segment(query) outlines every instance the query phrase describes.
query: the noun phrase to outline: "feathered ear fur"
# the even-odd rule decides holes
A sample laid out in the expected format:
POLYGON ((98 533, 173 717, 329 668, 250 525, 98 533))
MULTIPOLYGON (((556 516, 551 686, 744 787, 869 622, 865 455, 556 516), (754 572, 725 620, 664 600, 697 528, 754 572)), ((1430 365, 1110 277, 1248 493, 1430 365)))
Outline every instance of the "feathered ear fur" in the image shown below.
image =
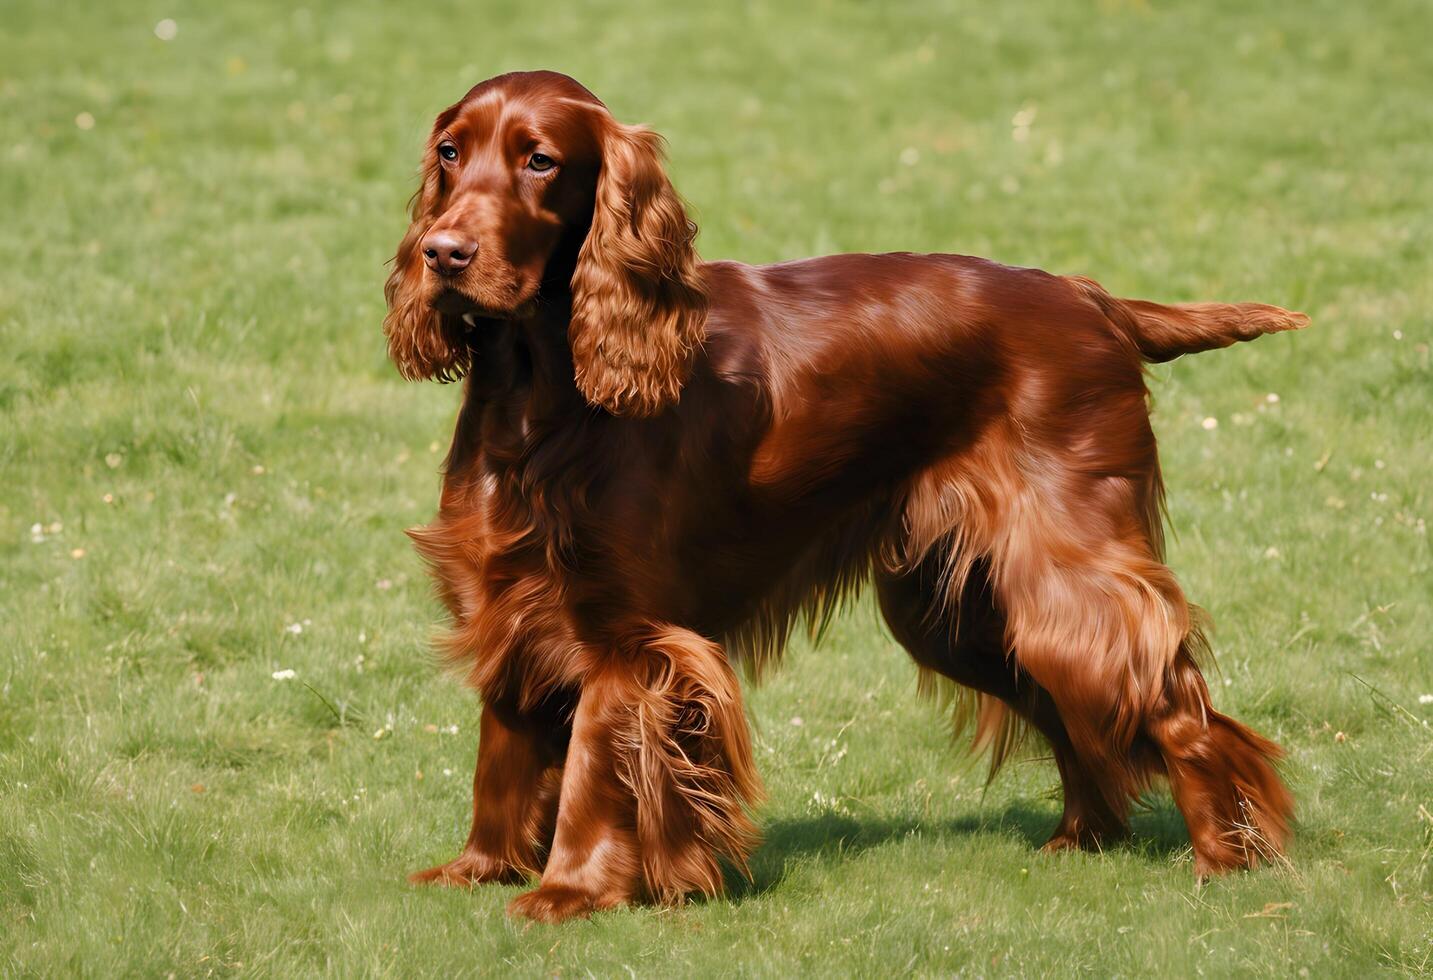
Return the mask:
POLYGON ((662 138, 646 128, 625 126, 607 120, 592 221, 572 278, 572 312, 569 331, 577 385, 589 402, 616 415, 652 416, 677 401, 703 337, 707 299, 693 242, 697 231, 662 168, 662 138))
POLYGON ((388 307, 383 326, 390 357, 403 377, 409 380, 453 381, 462 377, 468 369, 469 350, 464 339, 464 325, 459 318, 441 314, 430 305, 430 298, 424 286, 424 265, 420 250, 421 238, 437 218, 441 195, 441 173, 435 162, 434 148, 430 146, 425 158, 423 181, 411 204, 411 223, 392 260, 392 270, 383 288, 388 307))

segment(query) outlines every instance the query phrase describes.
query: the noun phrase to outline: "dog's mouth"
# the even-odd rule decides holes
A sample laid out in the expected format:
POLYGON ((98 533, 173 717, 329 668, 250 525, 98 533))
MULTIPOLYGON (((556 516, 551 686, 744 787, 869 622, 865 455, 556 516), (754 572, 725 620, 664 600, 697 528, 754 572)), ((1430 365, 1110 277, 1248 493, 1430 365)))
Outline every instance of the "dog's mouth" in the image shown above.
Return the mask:
POLYGON ((505 320, 524 319, 534 312, 537 304, 535 296, 522 300, 511 306, 500 307, 482 301, 455 285, 444 285, 435 295, 431 304, 438 312, 460 318, 470 325, 474 325, 479 320, 505 320))

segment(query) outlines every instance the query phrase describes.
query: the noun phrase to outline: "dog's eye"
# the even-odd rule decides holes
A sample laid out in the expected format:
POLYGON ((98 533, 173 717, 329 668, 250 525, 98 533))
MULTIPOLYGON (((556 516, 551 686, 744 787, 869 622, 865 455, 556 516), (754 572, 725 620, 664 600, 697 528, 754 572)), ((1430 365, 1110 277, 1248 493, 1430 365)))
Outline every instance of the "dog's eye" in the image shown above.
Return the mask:
POLYGON ((438 146, 438 153, 443 160, 451 162, 458 158, 458 149, 453 143, 445 142, 438 146))
POLYGON ((537 172, 545 172, 551 170, 556 166, 556 162, 552 158, 540 153, 535 153, 530 156, 527 165, 528 169, 537 172))

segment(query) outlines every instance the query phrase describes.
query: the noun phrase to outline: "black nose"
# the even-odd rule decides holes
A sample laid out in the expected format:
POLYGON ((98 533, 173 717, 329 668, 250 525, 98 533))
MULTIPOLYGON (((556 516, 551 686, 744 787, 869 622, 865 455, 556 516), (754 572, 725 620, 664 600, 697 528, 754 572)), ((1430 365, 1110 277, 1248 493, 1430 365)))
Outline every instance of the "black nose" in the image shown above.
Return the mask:
POLYGON ((428 233, 421 242, 426 265, 440 275, 456 275, 469 265, 477 250, 477 243, 453 231, 439 230, 428 233))

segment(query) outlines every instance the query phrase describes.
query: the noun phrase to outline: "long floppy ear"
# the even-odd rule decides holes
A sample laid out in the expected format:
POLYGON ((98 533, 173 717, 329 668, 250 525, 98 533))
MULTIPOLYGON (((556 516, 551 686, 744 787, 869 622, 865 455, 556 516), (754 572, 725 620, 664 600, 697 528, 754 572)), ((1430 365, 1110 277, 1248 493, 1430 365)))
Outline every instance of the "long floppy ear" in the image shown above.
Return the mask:
POLYGON ((422 183, 411 203, 411 223, 392 260, 392 270, 383 288, 388 308, 383 325, 390 357, 403 377, 409 380, 455 381, 468 370, 470 353, 464 338, 464 325, 460 319, 440 313, 431 306, 430 297, 424 286, 424 266, 420 249, 421 239, 437 218, 441 197, 441 176, 431 145, 426 155, 422 183))
POLYGON ((589 402, 616 415, 652 416, 677 400, 703 338, 707 301, 700 265, 693 247, 696 230, 662 168, 662 138, 644 127, 627 127, 606 119, 592 221, 572 278, 572 311, 569 332, 577 386, 589 402))

